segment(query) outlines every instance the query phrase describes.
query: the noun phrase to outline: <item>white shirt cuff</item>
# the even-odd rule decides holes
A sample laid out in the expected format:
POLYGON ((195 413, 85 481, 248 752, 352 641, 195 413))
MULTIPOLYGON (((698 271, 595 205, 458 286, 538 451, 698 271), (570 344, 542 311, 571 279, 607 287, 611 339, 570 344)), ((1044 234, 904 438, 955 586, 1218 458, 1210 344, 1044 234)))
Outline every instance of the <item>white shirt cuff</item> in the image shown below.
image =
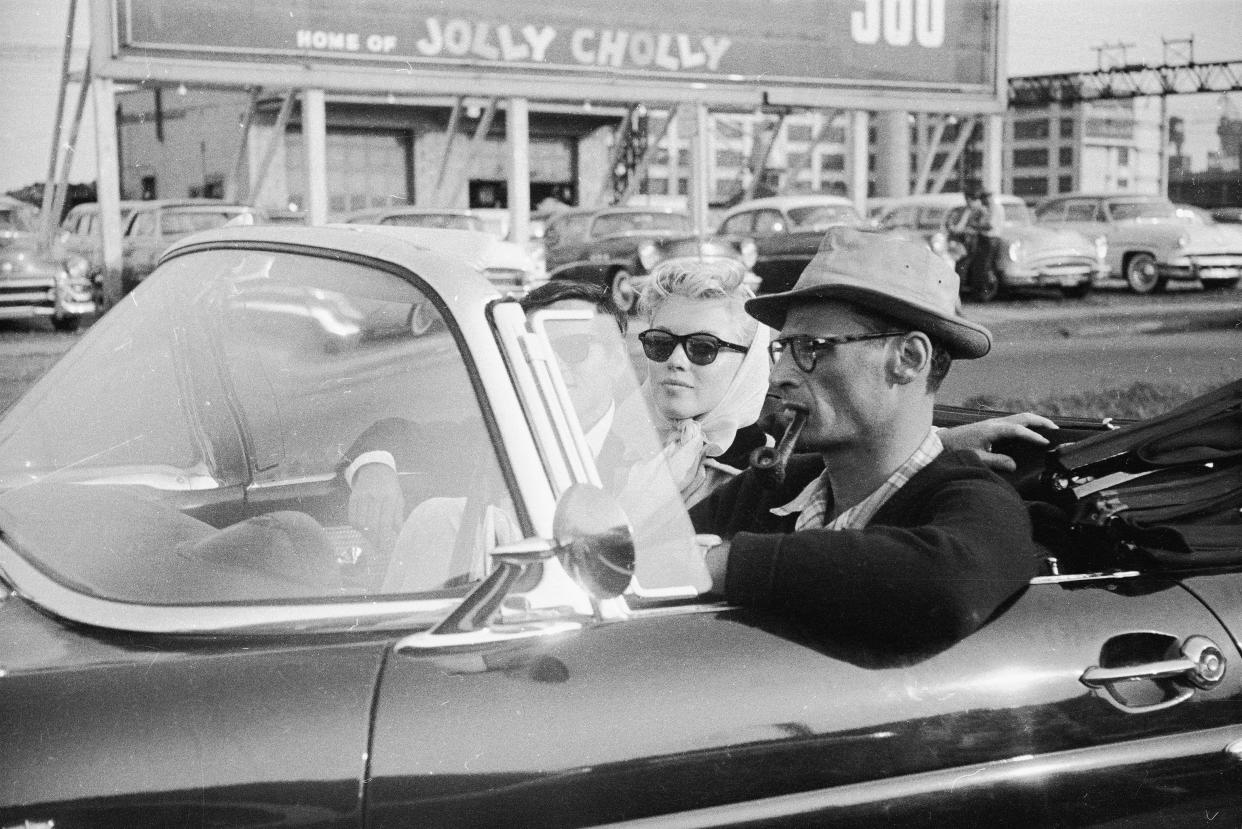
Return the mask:
POLYGON ((390 452, 383 450, 373 450, 361 454, 344 470, 344 477, 348 485, 352 488, 355 475, 362 466, 373 463, 378 463, 386 466, 396 471, 395 460, 390 452))

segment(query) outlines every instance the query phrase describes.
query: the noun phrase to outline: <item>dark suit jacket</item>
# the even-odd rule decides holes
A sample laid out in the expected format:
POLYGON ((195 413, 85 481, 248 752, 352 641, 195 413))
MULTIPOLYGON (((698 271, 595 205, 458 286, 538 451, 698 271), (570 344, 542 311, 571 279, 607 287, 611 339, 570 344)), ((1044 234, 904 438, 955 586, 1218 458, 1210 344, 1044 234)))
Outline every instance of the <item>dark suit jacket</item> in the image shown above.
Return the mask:
POLYGON ((792 615, 816 625, 845 643, 888 650, 913 651, 944 647, 976 630, 1020 593, 1036 573, 1037 555, 1025 506, 1014 489, 969 453, 946 451, 918 473, 879 510, 865 530, 794 530, 796 516, 778 517, 768 511, 791 500, 824 469, 817 454, 792 457, 783 486, 767 490, 750 469, 690 510, 696 531, 731 538, 724 597, 732 603, 792 615))

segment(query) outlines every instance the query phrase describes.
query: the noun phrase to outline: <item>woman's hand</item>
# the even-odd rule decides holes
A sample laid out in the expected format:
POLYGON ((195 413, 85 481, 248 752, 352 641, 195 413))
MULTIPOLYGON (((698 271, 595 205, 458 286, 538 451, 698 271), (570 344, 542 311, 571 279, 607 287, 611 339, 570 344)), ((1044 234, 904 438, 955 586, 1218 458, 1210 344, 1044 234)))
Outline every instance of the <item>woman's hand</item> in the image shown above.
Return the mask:
POLYGON ((1033 428, 1056 429, 1057 425, 1048 418, 1029 412, 1025 412, 1003 417, 992 418, 943 430, 940 434, 941 441, 948 449, 972 451, 988 466, 996 471, 1013 472, 1016 468, 1016 462, 1010 456, 992 451, 994 444, 1000 441, 1014 439, 1027 441, 1040 446, 1048 445, 1050 441, 1033 428))
POLYGON ((383 463, 367 463, 358 469, 353 478, 348 510, 350 524, 375 544, 378 550, 384 552, 391 550, 402 527, 404 512, 404 499, 396 471, 383 463))

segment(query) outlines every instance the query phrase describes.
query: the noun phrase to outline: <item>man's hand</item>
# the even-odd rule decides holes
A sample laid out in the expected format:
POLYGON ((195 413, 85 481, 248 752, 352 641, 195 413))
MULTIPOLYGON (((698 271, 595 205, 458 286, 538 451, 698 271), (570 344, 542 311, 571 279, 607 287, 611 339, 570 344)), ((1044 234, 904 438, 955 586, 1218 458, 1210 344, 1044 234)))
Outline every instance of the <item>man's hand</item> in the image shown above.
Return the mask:
POLYGON ((712 581, 710 593, 723 596, 725 591, 725 579, 730 548, 730 542, 724 541, 707 549, 705 557, 705 564, 712 581))
POLYGON ((940 434, 941 442, 949 449, 972 451, 988 466, 997 471, 1014 472, 1017 464, 1010 456, 992 451, 995 442, 1012 439, 1024 440, 1041 446, 1049 444, 1049 440, 1033 430, 1035 428, 1054 429, 1058 428, 1054 422, 1045 417, 1029 412, 989 419, 944 430, 940 434))
POLYGON ((348 508, 349 522, 372 542, 380 552, 387 552, 392 549, 403 522, 404 510, 404 499, 396 471, 387 465, 379 463, 368 463, 357 470, 354 476, 348 508))

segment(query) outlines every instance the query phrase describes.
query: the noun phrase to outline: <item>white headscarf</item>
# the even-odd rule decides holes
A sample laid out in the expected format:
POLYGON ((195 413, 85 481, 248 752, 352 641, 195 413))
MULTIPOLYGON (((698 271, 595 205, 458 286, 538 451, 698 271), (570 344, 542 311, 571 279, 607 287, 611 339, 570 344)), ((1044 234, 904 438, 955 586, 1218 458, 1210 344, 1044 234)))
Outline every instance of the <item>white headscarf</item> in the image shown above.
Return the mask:
POLYGON ((767 393, 770 369, 768 350, 771 329, 759 323, 745 355, 721 400, 712 409, 697 417, 673 420, 667 417, 655 406, 650 378, 643 383, 642 391, 663 444, 663 456, 684 498, 700 484, 705 474, 703 463, 706 458, 720 456, 732 443, 738 429, 757 422, 767 393))

